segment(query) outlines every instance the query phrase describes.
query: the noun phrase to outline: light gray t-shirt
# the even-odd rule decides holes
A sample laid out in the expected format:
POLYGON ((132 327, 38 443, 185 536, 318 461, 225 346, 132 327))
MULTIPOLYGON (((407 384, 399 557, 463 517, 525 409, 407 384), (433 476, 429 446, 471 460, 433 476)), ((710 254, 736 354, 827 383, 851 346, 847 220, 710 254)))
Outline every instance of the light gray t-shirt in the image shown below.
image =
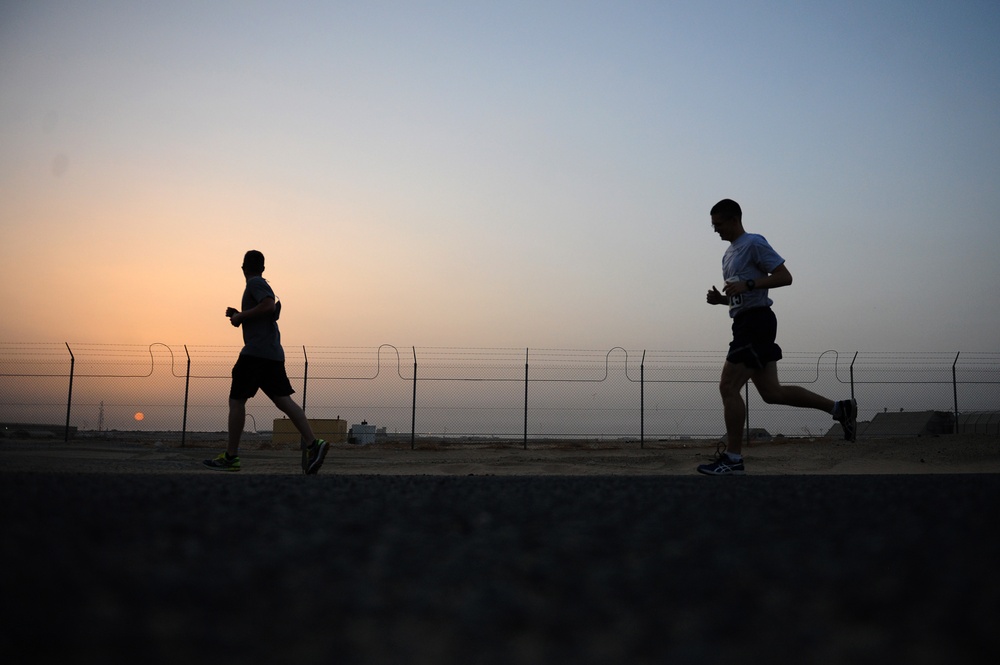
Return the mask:
MULTIPOLYGON (((758 280, 770 274, 786 261, 772 248, 764 237, 758 234, 745 233, 730 244, 721 261, 725 282, 744 282, 751 279, 758 280)), ((768 289, 755 288, 755 289, 730 298, 729 313, 732 318, 741 312, 758 307, 769 307, 774 303, 768 296, 768 289)))
MULTIPOLYGON (((280 310, 276 309, 270 316, 250 318, 241 323, 244 345, 241 354, 256 357, 284 361, 284 353, 280 341, 280 335, 277 323, 278 314, 280 310)), ((255 276, 248 279, 242 299, 241 310, 245 311, 254 307, 266 298, 277 299, 272 289, 263 277, 255 276)))

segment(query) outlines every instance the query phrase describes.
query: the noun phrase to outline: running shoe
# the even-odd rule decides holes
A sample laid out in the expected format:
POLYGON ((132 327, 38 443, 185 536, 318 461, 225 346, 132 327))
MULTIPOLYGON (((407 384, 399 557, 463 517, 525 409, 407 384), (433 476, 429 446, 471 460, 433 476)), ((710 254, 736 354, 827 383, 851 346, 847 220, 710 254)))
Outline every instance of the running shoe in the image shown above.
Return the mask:
POLYGON ((203 465, 210 469, 219 471, 236 472, 240 471, 240 459, 238 456, 230 458, 223 452, 213 459, 203 461, 203 465))
POLYGON ((844 440, 853 442, 856 441, 857 425, 857 400, 853 399, 839 401, 837 404, 838 420, 843 428, 844 440))
POLYGON ((733 461, 724 453, 720 453, 715 461, 710 464, 704 464, 697 467, 697 472, 707 475, 745 475, 744 463, 742 459, 738 461, 733 461))
POLYGON ((306 475, 313 475, 317 473, 322 465, 329 447, 329 443, 322 439, 317 439, 307 447, 307 464, 305 470, 306 475))

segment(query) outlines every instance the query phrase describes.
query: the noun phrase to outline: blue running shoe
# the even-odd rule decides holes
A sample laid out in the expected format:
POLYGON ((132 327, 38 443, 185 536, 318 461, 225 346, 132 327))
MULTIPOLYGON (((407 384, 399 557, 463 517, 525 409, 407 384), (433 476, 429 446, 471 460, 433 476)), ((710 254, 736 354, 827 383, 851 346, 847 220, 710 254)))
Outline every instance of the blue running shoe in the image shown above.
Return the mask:
POLYGON ((697 467, 697 472, 707 475, 745 475, 744 463, 742 459, 738 461, 733 461, 724 452, 719 454, 716 460, 709 464, 704 464, 697 467))

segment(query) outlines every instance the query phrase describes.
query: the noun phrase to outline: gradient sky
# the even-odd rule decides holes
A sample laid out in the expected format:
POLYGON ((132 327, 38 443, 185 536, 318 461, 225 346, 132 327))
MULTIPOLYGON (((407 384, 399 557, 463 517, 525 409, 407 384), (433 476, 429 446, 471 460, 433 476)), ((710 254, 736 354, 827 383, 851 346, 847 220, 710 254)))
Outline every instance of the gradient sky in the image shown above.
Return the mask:
POLYGON ((0 260, 6 289, 0 339, 11 342, 240 344, 222 312, 240 301, 242 252, 253 247, 266 253, 269 279, 283 303, 282 334, 286 345, 527 347, 722 350, 730 339, 726 310, 705 305, 705 291, 721 282, 720 258, 726 246, 711 230, 708 209, 722 197, 740 201, 747 230, 762 233, 786 259, 795 284, 772 292, 786 350, 985 351, 997 349, 1000 228, 1000 7, 994 1, 774 2, 121 2, 4 2, 0 7, 0 260))

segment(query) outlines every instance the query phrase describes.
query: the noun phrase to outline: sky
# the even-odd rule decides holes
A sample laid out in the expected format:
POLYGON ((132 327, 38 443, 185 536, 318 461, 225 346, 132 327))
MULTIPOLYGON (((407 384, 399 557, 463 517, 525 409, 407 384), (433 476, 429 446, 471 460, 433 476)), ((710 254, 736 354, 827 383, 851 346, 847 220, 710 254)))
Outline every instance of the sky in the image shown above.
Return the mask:
POLYGON ((705 304, 706 290, 721 283, 722 242, 711 230, 709 210, 722 197, 742 204, 746 230, 763 234, 785 259, 795 283, 772 292, 782 347, 798 351, 996 351, 1000 319, 993 295, 1000 278, 1000 45, 1000 7, 993 1, 667 2, 196 2, 144 3, 94 0, 88 3, 11 1, 0 4, 0 248, 6 312, 0 319, 0 342, 238 345, 241 339, 222 314, 242 294, 241 256, 251 247, 265 252, 267 277, 282 302, 282 339, 287 345, 724 350, 730 334, 726 309, 705 304))

